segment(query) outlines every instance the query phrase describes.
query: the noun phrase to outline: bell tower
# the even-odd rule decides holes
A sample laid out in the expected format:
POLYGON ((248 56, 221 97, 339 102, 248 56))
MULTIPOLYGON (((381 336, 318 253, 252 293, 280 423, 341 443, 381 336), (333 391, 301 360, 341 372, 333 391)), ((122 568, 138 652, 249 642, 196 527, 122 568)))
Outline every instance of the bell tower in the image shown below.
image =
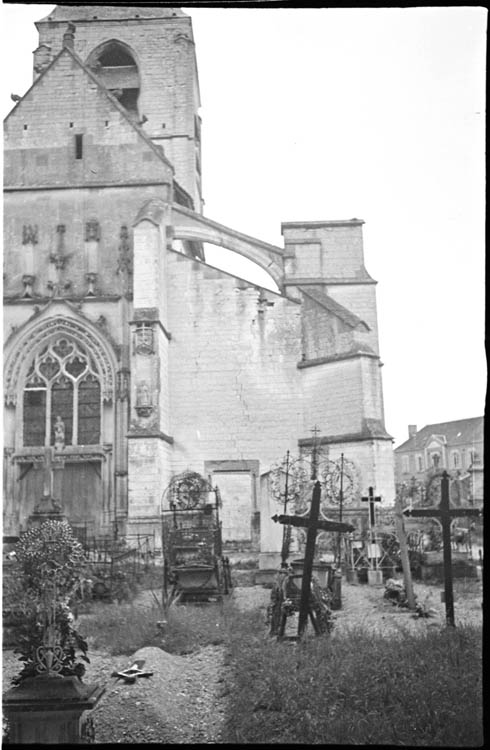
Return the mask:
POLYGON ((39 45, 34 54, 34 80, 41 74, 66 44, 68 28, 72 49, 119 101, 133 119, 153 142, 161 147, 174 168, 176 181, 192 198, 195 211, 202 213, 201 165, 201 123, 199 115, 200 99, 197 67, 191 19, 178 8, 167 7, 78 5, 74 6, 57 6, 52 13, 36 23, 39 34, 39 45))

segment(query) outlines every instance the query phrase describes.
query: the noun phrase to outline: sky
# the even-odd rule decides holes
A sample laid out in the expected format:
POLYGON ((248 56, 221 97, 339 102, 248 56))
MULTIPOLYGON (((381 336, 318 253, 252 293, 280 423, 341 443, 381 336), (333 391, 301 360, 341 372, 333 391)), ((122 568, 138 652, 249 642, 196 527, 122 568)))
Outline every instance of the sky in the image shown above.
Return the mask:
MULTIPOLYGON (((487 13, 483 7, 345 8, 183 8, 193 20, 201 94, 204 214, 222 224, 282 247, 281 222, 363 218, 365 266, 376 281, 386 427, 398 446, 408 438, 408 423, 416 426, 480 416, 484 411, 487 372, 484 345, 485 258, 484 253, 485 171, 485 56, 487 13)), ((12 107, 11 93, 23 95, 32 83, 32 53, 38 44, 34 21, 46 16, 55 5, 2 4, 2 85, 0 99, 4 117, 12 107)), ((267 286, 268 277, 218 248, 207 260, 267 286)))

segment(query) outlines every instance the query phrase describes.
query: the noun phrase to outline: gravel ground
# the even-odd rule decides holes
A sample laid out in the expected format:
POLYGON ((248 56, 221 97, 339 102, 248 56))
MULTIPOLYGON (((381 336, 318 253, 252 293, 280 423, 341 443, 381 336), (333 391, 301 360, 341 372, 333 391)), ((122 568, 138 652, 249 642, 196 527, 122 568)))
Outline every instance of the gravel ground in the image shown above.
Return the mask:
MULTIPOLYGON (((231 677, 222 646, 208 646, 193 654, 182 656, 170 654, 156 647, 142 648, 131 657, 123 656, 114 657, 102 652, 90 651, 91 664, 87 666, 86 682, 106 685, 106 693, 91 714, 94 720, 97 743, 115 743, 220 744, 231 677), (131 666, 135 659, 145 659, 145 668, 154 673, 151 678, 140 678, 131 686, 111 677, 112 671, 131 666)), ((390 637, 401 637, 406 628, 422 634, 429 628, 445 626, 444 605, 439 598, 442 588, 415 583, 415 592, 419 601, 425 602, 435 610, 435 617, 414 619, 406 610, 400 609, 383 599, 384 587, 344 583, 342 591, 342 609, 334 613, 335 625, 332 637, 359 623, 368 630, 390 637)), ((455 612, 457 624, 482 622, 481 589, 474 594, 456 595, 455 612)), ((270 598, 270 590, 257 586, 234 588, 231 595, 237 607, 243 611, 257 605, 265 610, 270 598)), ((11 678, 18 669, 17 657, 10 651, 3 651, 3 690, 7 689, 11 678)))

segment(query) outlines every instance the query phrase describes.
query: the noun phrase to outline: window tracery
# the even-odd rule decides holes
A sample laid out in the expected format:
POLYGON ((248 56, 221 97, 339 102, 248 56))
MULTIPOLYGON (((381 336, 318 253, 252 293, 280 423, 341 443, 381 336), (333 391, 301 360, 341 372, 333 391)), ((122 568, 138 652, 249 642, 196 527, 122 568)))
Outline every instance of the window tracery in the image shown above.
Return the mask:
POLYGON ((23 404, 23 426, 24 446, 55 444, 55 422, 59 416, 64 424, 64 445, 92 445, 100 443, 101 421, 101 387, 99 375, 92 357, 81 345, 64 336, 57 336, 36 353, 32 361, 25 380, 23 404))

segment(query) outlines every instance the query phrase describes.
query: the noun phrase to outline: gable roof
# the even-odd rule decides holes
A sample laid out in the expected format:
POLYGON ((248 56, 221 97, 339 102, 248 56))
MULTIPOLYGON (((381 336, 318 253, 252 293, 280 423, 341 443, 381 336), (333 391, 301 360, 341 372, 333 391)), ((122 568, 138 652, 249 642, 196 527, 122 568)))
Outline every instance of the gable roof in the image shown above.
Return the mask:
POLYGON ((143 5, 124 6, 94 5, 87 4, 85 5, 57 5, 53 11, 35 23, 44 23, 54 21, 81 21, 104 20, 137 18, 138 20, 147 19, 160 18, 172 16, 186 16, 179 7, 151 7, 143 5))
POLYGON ((64 46, 61 50, 15 105, 5 118, 5 123, 22 103, 26 96, 36 88, 40 82, 57 63, 63 55, 68 54, 85 73, 97 86, 124 118, 131 127, 160 160, 175 173, 175 170, 172 164, 165 155, 162 147, 156 145, 145 133, 139 125, 131 118, 126 110, 104 85, 92 70, 84 64, 80 57, 68 46, 64 46))
POLYGON ((310 287, 299 287, 300 291, 306 296, 340 319, 350 327, 355 328, 362 324, 369 332, 370 328, 367 323, 321 290, 310 287))
POLYGON ((427 425, 420 430, 413 436, 396 448, 394 452, 424 450, 429 439, 433 435, 444 436, 446 440, 446 444, 450 447, 483 440, 483 417, 478 417, 448 422, 427 425))

